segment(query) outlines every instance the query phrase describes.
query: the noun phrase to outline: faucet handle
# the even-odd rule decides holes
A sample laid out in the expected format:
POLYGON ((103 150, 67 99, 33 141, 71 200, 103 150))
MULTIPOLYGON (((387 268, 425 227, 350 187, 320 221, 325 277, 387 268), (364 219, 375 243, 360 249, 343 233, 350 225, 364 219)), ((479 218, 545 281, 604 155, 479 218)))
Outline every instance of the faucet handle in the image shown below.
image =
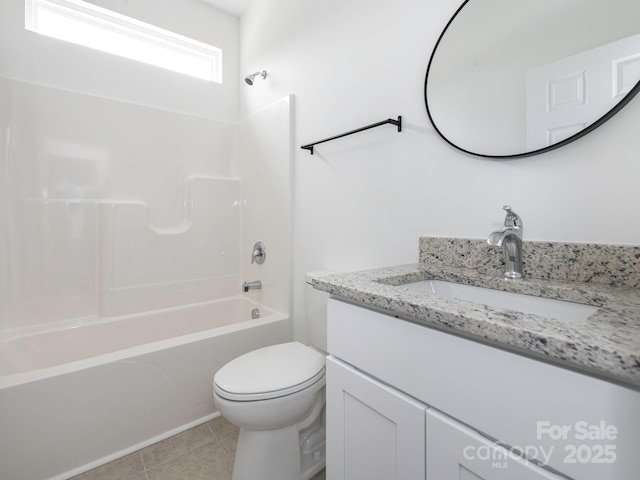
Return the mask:
POLYGON ((266 248, 263 242, 258 241, 254 244, 251 256, 251 264, 255 263, 259 264, 263 264, 266 259, 266 248))
POLYGON ((504 227, 517 228, 523 228, 523 222, 520 216, 512 210, 510 205, 505 205, 501 208, 506 211, 506 215, 504 223, 504 227))

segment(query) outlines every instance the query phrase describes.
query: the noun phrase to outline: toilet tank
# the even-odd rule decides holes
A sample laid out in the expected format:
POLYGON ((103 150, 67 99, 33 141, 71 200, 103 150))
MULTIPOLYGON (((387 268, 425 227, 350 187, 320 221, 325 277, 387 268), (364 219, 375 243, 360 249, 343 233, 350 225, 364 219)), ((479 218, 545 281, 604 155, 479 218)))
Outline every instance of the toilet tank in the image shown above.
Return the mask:
POLYGON ((335 271, 325 270, 317 270, 306 273, 305 278, 306 283, 305 290, 305 309, 306 321, 308 322, 310 335, 310 341, 313 346, 325 352, 327 351, 327 299, 330 297, 328 293, 314 289, 311 281, 331 274, 339 273, 335 271))

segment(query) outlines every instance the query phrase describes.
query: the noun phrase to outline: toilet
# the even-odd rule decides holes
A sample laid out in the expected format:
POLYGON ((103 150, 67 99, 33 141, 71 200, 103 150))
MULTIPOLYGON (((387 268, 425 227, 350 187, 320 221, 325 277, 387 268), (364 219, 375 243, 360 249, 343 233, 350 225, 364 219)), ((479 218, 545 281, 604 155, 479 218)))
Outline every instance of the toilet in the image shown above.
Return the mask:
POLYGON ((325 467, 325 362, 326 340, 326 301, 328 294, 315 290, 311 285, 312 280, 336 272, 322 271, 306 273, 306 316, 309 324, 312 347, 295 341, 261 348, 240 356, 223 366, 214 376, 214 399, 216 406, 223 417, 240 428, 232 480, 308 480, 325 467))

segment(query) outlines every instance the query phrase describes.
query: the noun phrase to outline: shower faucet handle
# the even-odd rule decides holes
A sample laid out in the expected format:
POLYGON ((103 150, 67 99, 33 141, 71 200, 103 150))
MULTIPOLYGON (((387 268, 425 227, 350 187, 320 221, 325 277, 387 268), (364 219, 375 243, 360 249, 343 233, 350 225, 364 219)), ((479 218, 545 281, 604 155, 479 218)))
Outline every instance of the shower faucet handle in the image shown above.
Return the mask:
POLYGON ((254 244, 251 256, 251 263, 263 264, 266 259, 266 248, 263 242, 258 241, 254 244))

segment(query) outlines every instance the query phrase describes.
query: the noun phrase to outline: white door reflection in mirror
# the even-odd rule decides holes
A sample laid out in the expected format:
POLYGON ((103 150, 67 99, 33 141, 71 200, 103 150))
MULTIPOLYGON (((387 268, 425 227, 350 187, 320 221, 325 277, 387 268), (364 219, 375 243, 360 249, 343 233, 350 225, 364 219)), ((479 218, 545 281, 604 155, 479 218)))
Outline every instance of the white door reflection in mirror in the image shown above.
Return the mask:
POLYGON ((579 132, 611 110, 640 80, 640 35, 633 36, 576 54, 529 70, 526 75, 527 150, 537 150, 557 143, 579 132))

